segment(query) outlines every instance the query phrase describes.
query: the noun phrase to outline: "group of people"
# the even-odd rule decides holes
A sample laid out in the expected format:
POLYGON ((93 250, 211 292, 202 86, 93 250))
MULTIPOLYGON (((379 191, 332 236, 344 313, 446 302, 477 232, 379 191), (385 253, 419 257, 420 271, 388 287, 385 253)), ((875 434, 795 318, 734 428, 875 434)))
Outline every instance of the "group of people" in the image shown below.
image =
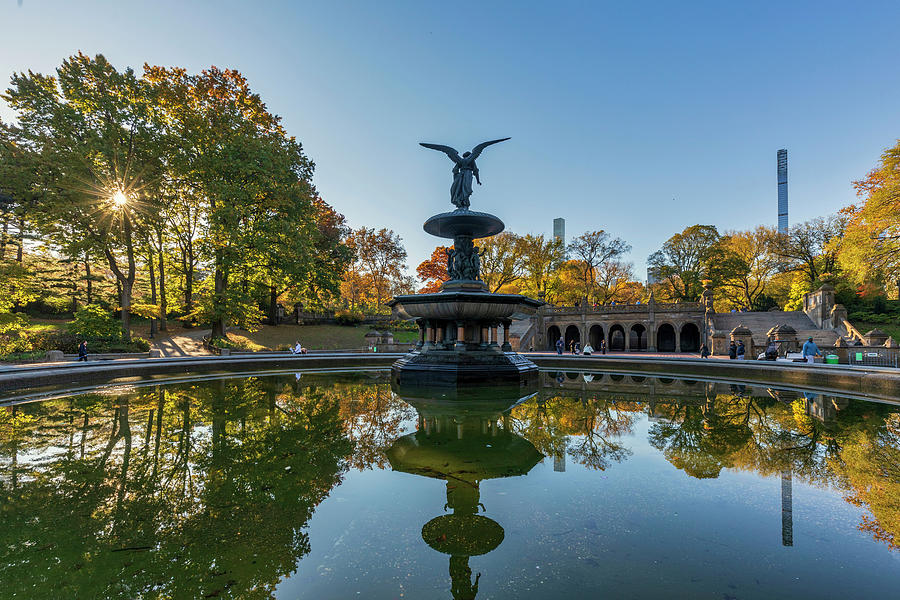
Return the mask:
MULTIPOLYGON (((821 351, 815 343, 813 337, 808 337, 807 341, 802 346, 801 353, 803 360, 809 364, 815 364, 815 357, 822 357, 821 351)), ((728 352, 730 360, 743 360, 745 357, 746 349, 744 341, 740 340, 736 343, 731 341, 728 352)), ((776 340, 770 338, 765 349, 758 359, 774 361, 778 358, 779 352, 776 340)), ((700 350, 701 357, 705 358, 709 356, 708 348, 703 344, 700 350)))
MULTIPOLYGON (((589 342, 582 350, 579 342, 572 340, 569 343, 569 350, 571 354, 589 356, 593 354, 595 350, 589 342)), ((555 345, 558 356, 564 354, 565 345, 562 338, 558 338, 555 345)), ((598 351, 602 354, 606 354, 607 348, 605 340, 601 340, 598 351)))

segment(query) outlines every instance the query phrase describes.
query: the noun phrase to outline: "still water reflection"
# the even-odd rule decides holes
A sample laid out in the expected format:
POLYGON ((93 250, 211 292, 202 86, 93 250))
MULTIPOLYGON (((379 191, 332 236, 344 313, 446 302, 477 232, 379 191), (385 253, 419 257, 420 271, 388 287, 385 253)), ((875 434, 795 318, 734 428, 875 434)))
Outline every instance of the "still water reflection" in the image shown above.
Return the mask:
POLYGON ((713 383, 602 374, 542 373, 539 392, 527 399, 493 394, 462 405, 442 398, 398 398, 384 375, 275 375, 131 389, 125 388, 0 408, 0 598, 554 598, 572 594, 642 598, 806 598, 892 597, 900 580, 900 412, 896 406, 814 394, 713 383))

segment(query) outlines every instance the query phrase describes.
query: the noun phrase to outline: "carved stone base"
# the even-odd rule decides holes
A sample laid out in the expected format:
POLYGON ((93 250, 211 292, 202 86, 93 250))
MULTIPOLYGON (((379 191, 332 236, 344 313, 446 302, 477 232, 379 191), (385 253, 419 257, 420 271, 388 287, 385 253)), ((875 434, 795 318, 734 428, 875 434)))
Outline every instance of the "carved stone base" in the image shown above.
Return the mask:
POLYGON ((492 387, 497 386, 509 386, 526 388, 532 386, 538 377, 538 367, 533 363, 515 352, 503 352, 497 349, 488 348, 483 350, 448 350, 420 352, 414 351, 395 362, 392 367, 392 381, 396 386, 416 387, 452 388, 470 386, 492 387))

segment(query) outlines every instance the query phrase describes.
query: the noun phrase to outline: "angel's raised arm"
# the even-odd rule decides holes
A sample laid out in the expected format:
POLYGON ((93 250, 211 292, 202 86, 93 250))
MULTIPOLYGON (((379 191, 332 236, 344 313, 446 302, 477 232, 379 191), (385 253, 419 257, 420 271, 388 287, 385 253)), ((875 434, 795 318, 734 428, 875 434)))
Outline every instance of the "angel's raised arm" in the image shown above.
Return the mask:
POLYGON ((454 163, 459 164, 462 160, 457 151, 451 147, 444 145, 435 144, 427 143, 420 143, 421 146, 431 149, 440 151, 445 153, 454 163))

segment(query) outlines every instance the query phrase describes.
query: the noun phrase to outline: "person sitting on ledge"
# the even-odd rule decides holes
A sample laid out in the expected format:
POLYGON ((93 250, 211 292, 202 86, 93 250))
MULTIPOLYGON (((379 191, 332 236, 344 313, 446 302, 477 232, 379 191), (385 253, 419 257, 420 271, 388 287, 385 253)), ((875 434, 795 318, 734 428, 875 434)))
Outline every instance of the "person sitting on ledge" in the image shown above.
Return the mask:
POLYGON ((296 355, 305 354, 309 351, 305 348, 303 348, 299 340, 296 343, 295 347, 291 349, 291 353, 296 355))
POLYGON ((582 352, 584 356, 590 356, 594 351, 590 343, 587 343, 584 348, 582 352))

